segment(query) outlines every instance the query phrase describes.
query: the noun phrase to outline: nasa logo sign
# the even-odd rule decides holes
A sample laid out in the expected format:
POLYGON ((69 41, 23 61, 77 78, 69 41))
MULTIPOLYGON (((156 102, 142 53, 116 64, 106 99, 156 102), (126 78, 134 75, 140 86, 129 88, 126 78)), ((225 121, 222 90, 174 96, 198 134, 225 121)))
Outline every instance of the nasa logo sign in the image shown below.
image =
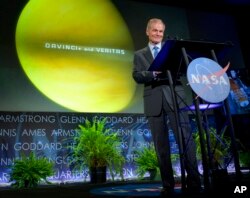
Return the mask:
POLYGON ((212 60, 207 58, 201 57, 202 58, 197 58, 192 61, 188 66, 187 72, 187 76, 189 84, 194 92, 205 101, 211 103, 216 103, 221 102, 227 98, 229 94, 230 90, 230 84, 229 79, 226 73, 227 70, 229 66, 229 64, 224 68, 223 68, 216 62, 212 60))

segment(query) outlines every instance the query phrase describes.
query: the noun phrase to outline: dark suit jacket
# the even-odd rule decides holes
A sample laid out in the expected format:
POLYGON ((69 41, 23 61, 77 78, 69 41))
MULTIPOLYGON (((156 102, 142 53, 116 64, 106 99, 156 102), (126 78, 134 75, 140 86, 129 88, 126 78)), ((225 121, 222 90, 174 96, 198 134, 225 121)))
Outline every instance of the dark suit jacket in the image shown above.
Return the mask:
MULTIPOLYGON (((148 70, 150 66, 153 61, 153 57, 149 47, 148 46, 135 52, 134 56, 134 60, 133 77, 136 82, 140 84, 144 84, 144 112, 146 116, 156 116, 160 114, 162 109, 163 98, 165 98, 167 102, 169 107, 169 111, 173 110, 172 96, 170 88, 167 81, 159 81, 156 79, 154 79, 153 72, 148 70)), ((176 86, 175 89, 176 93, 183 98, 184 98, 184 90, 182 86, 176 86)), ((183 105, 181 101, 179 101, 179 107, 182 107, 184 104, 183 105)))

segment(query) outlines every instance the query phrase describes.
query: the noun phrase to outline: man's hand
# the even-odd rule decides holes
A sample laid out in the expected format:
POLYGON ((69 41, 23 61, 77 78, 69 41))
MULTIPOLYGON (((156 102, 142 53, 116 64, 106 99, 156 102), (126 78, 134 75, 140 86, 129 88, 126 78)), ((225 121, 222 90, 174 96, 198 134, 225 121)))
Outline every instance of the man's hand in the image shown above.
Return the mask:
POLYGON ((153 74, 154 78, 157 78, 159 74, 163 73, 160 71, 153 71, 153 74))

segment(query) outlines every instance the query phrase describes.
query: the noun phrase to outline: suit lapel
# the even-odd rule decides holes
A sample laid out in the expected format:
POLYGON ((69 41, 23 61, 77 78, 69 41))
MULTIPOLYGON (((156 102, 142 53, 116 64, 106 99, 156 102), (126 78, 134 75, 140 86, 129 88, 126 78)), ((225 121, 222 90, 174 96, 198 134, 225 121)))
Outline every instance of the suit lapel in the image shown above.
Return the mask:
POLYGON ((149 47, 146 47, 143 52, 143 55, 147 62, 148 62, 146 70, 147 68, 148 70, 153 61, 153 56, 152 55, 149 47))

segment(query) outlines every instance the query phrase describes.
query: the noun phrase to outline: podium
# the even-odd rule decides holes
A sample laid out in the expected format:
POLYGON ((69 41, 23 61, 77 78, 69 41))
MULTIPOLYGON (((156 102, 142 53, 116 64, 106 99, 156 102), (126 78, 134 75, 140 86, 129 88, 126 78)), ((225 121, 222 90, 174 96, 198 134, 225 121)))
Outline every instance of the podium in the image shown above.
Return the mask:
POLYGON ((149 71, 163 71, 163 78, 167 77, 166 72, 167 70, 171 71, 173 82, 174 84, 178 81, 181 76, 186 74, 187 68, 191 60, 201 57, 210 57, 217 62, 219 58, 221 62, 225 56, 227 52, 233 45, 230 43, 219 43, 204 41, 184 40, 180 40, 170 39, 165 42, 161 50, 150 66, 149 71))
MULTIPOLYGON (((180 110, 176 101, 176 94, 174 90, 175 86, 181 83, 181 77, 186 75, 187 69, 191 61, 197 58, 204 57, 210 58, 217 62, 221 62, 225 61, 225 56, 228 51, 233 44, 228 42, 226 43, 222 43, 206 41, 180 40, 170 39, 165 42, 161 50, 151 65, 148 71, 162 71, 159 81, 165 81, 170 87, 173 101, 174 105, 174 109, 177 125, 178 126, 180 125, 179 120, 179 112, 180 110)), ((204 181, 204 188, 209 191, 210 187, 210 172, 211 172, 208 161, 205 147, 206 145, 203 133, 204 130, 202 124, 202 118, 199 99, 194 99, 194 93, 191 89, 193 96, 194 108, 198 130, 199 133, 202 158, 203 173, 204 181)), ((236 146, 233 124, 227 97, 224 101, 220 101, 225 108, 227 120, 227 122, 230 128, 230 134, 233 158, 234 158, 235 170, 237 178, 239 178, 241 173, 240 171, 239 158, 236 146)), ((179 145, 180 162, 182 187, 183 188, 186 183, 185 176, 184 160, 183 159, 184 147, 180 131, 178 132, 177 138, 179 145)), ((190 110, 187 105, 186 109, 190 110)))

